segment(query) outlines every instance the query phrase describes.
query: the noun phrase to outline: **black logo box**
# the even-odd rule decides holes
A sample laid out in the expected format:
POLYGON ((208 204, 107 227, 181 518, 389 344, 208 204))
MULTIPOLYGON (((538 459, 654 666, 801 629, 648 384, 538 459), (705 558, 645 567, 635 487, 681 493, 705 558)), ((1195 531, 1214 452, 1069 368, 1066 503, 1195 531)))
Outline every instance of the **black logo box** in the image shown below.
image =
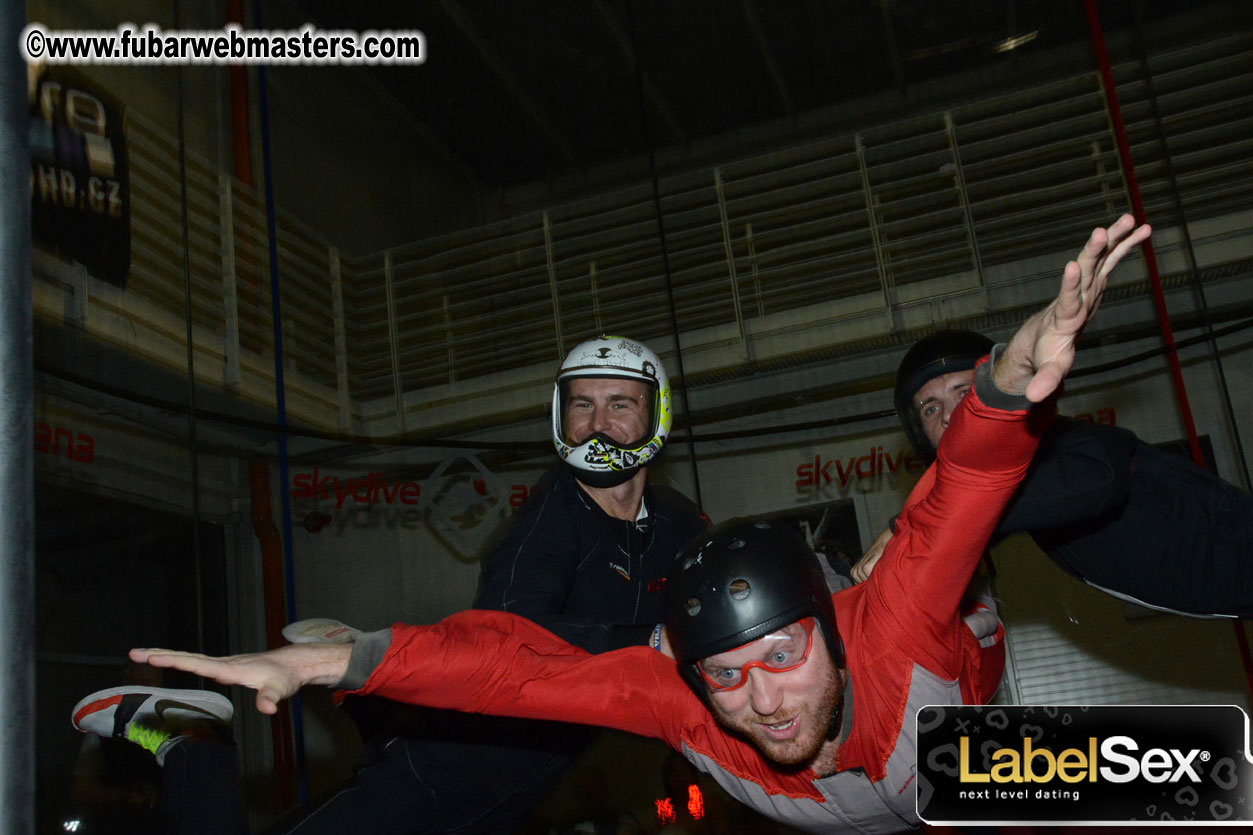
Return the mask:
POLYGON ((1253 763, 1247 754, 1247 716, 1236 706, 930 706, 918 711, 918 812, 929 823, 1089 823, 1148 822, 1243 823, 1253 820, 1253 763), (1070 749, 1062 760, 1066 781, 1056 771, 1045 781, 1049 762, 1070 749), (963 743, 966 750, 964 781, 962 755, 963 743))

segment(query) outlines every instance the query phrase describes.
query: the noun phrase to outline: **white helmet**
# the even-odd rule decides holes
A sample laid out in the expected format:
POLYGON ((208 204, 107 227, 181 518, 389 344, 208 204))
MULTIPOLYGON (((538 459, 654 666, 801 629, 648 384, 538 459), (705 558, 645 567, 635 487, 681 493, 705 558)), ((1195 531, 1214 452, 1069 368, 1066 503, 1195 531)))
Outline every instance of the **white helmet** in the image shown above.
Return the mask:
POLYGON ((592 486, 610 486, 624 482, 661 452, 671 425, 671 391, 668 377, 660 360, 647 346, 628 338, 603 335, 580 344, 570 351, 559 368, 554 387, 552 411, 552 436, 559 456, 575 469, 578 479, 592 486), (622 446, 598 434, 577 446, 571 446, 564 436, 565 382, 578 377, 631 379, 646 383, 654 392, 646 430, 640 438, 622 446))

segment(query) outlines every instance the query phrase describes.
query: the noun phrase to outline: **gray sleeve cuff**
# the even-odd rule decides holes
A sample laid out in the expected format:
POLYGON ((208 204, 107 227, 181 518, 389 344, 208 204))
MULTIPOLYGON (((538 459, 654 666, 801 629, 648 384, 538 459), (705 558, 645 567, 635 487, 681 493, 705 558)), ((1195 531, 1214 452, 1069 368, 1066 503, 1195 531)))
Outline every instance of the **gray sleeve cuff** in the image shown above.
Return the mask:
POLYGON ((1022 394, 1009 394, 998 389, 992 379, 992 369, 1006 345, 998 343, 993 347, 988 361, 978 367, 975 374, 973 386, 981 402, 990 407, 1005 411, 1016 411, 1029 410, 1035 405, 1022 394))
POLYGON ((334 689, 356 690, 361 688, 381 662, 390 644, 392 637, 391 628, 359 635, 354 643, 347 669, 342 679, 334 685, 334 689))

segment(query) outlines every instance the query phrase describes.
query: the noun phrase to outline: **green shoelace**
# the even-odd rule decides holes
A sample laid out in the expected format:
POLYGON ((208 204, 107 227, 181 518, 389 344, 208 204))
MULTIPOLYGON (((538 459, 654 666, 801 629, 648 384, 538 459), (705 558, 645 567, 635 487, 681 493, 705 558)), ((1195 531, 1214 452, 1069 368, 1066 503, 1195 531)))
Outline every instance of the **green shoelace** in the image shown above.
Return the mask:
POLYGON ((171 737, 171 732, 151 729, 137 724, 131 724, 127 729, 127 739, 141 746, 155 755, 159 746, 171 737))

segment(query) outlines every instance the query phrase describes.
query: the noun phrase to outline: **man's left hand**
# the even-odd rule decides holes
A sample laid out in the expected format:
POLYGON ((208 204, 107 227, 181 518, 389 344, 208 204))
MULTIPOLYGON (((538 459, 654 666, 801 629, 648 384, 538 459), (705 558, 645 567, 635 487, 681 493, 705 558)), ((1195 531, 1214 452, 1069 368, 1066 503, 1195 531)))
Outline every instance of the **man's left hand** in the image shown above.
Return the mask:
POLYGON ((993 381, 1000 390, 1009 394, 1024 394, 1031 402, 1041 402, 1053 394, 1073 365, 1076 341, 1084 326, 1098 307, 1110 273, 1128 252, 1150 236, 1151 228, 1146 224, 1136 227, 1134 218, 1127 213, 1107 229, 1096 228, 1077 258, 1066 265, 1058 295, 1048 307, 1031 317, 1019 330, 999 357, 993 372, 993 381))

